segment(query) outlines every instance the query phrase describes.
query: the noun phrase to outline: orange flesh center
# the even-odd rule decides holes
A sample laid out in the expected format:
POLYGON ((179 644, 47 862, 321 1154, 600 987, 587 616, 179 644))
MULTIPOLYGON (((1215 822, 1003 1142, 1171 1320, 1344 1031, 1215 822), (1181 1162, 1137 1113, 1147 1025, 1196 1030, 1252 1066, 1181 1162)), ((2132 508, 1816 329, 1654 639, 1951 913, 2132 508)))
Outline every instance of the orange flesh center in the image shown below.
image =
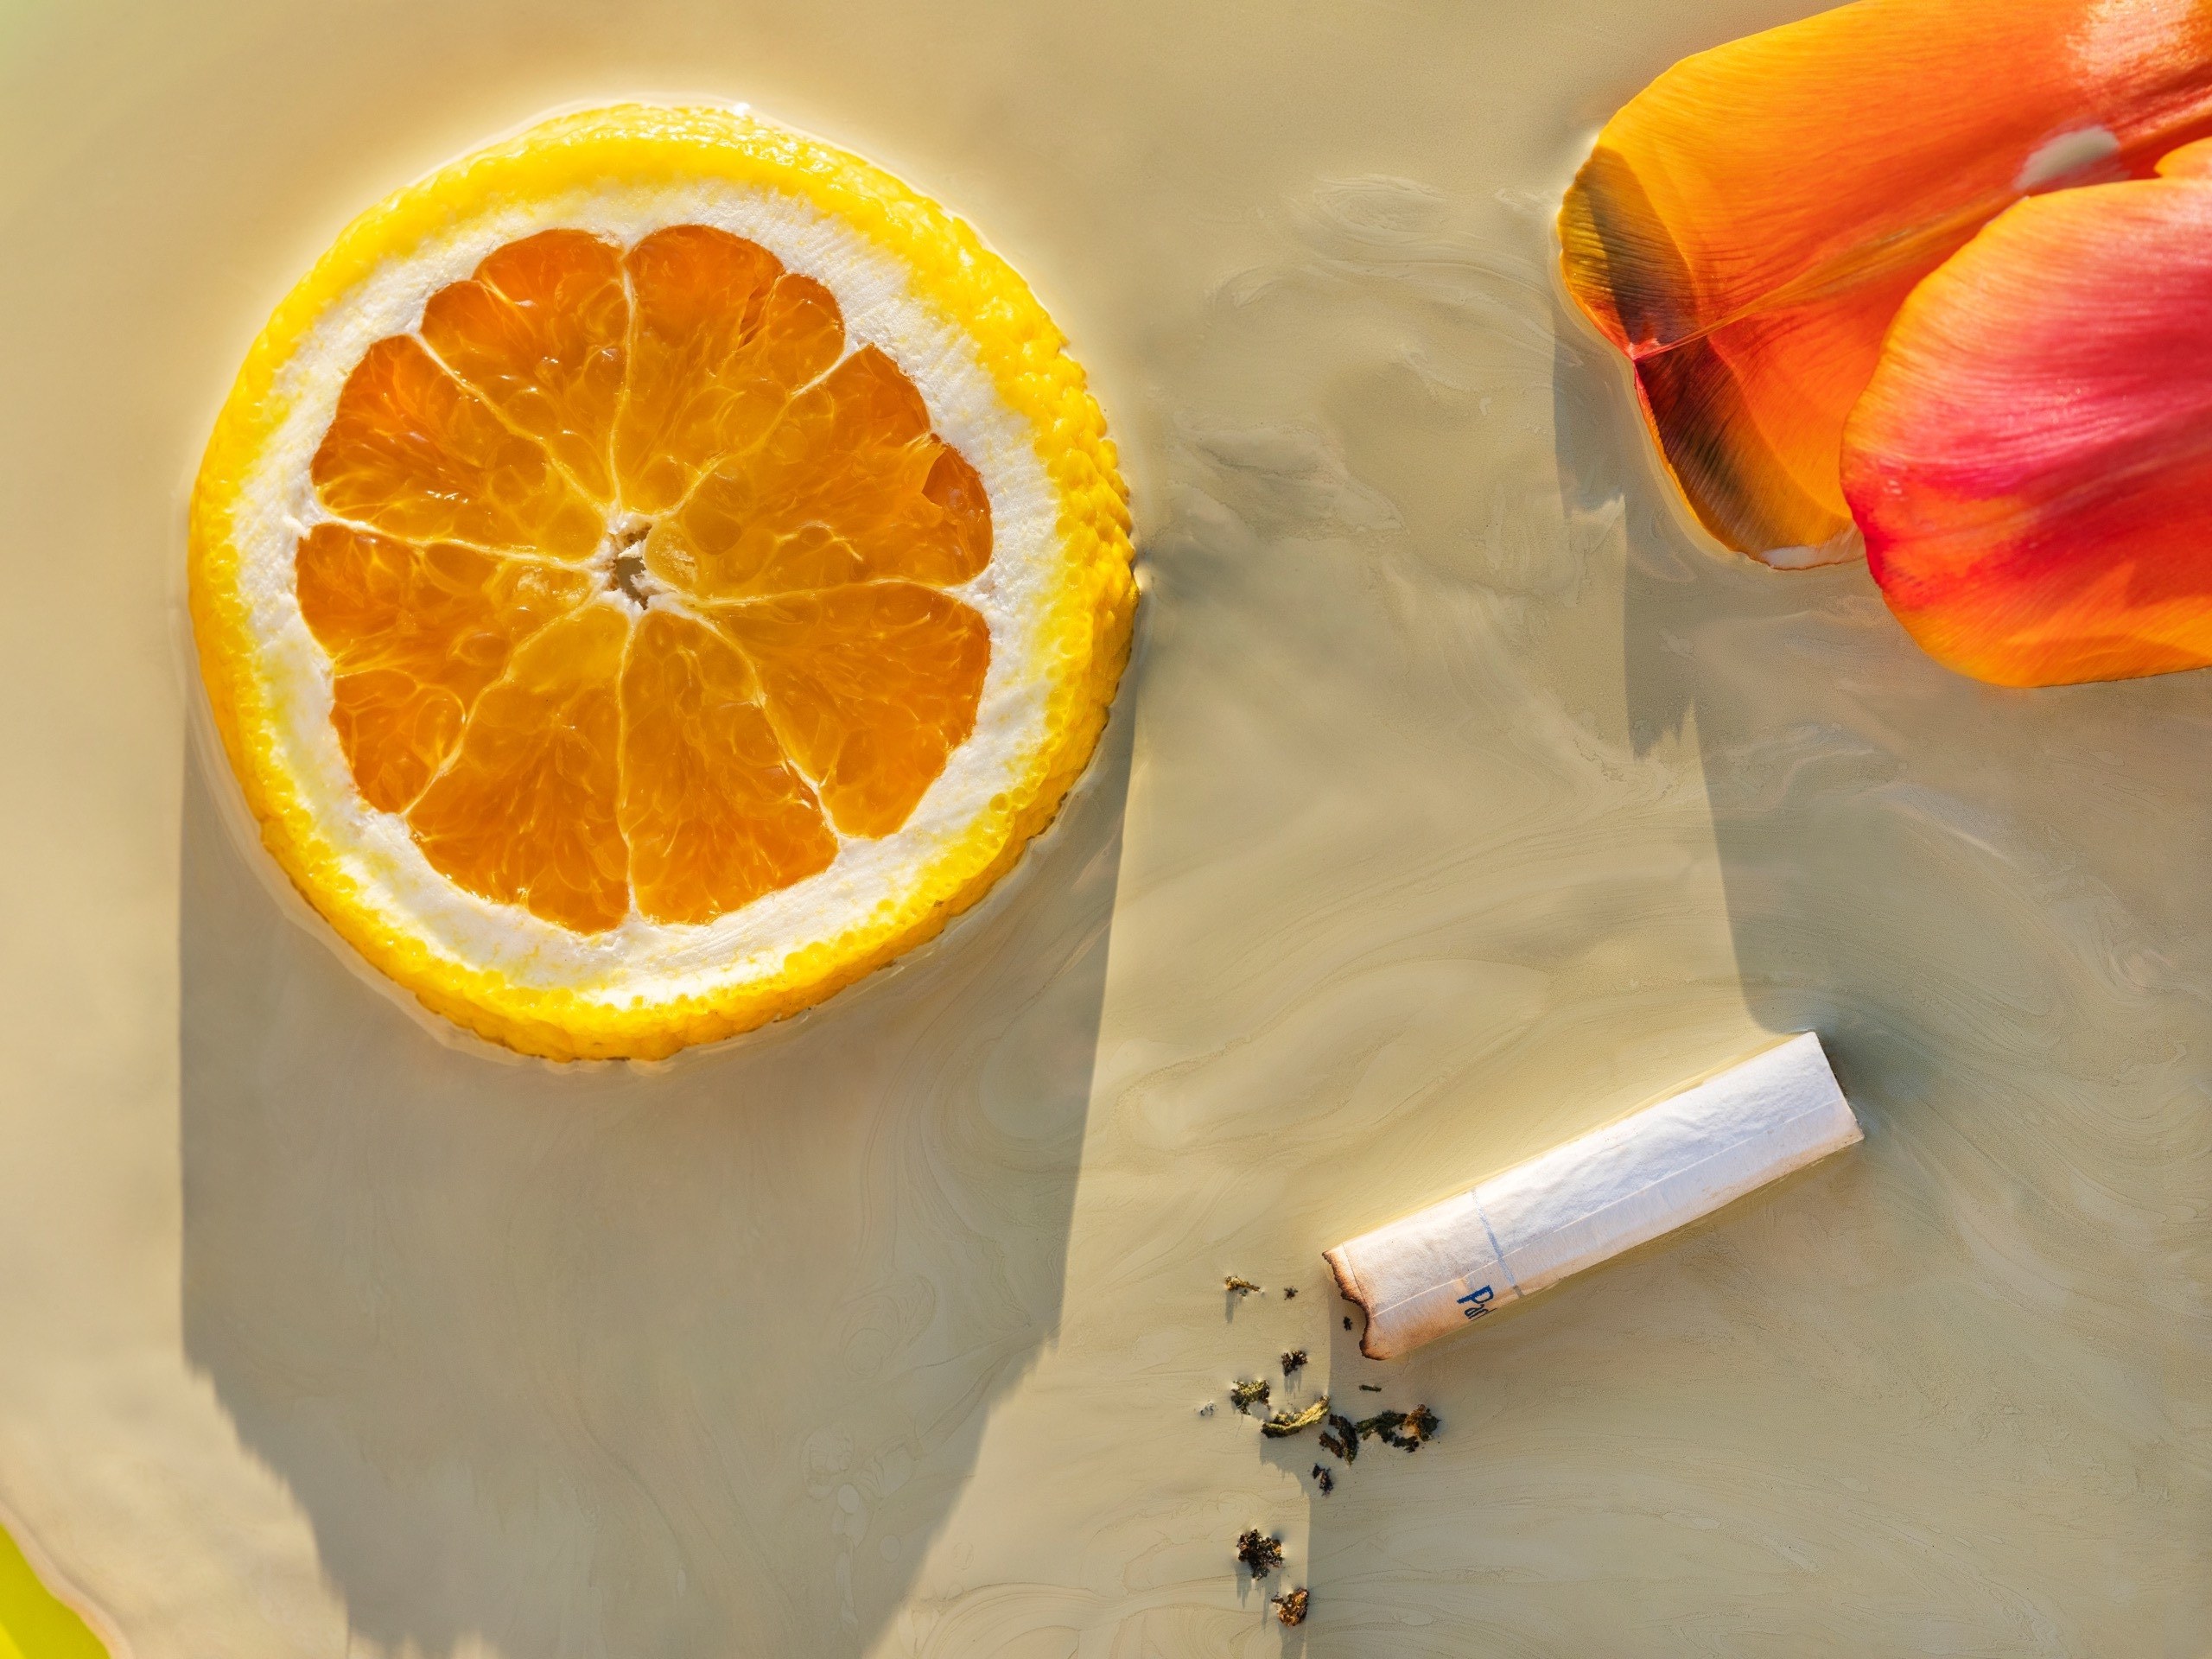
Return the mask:
POLYGON ((900 827, 972 728, 991 650, 983 618, 950 592, 988 563, 992 520, 981 478, 931 428, 920 393, 872 346, 849 353, 832 295, 747 239, 700 226, 676 226, 623 249, 586 232, 557 229, 507 245, 429 300, 418 333, 378 340, 350 375, 311 471, 327 520, 297 543, 297 593, 307 623, 334 664, 334 725, 364 799, 404 819, 428 861, 462 888, 580 932, 605 931, 635 911, 652 923, 703 923, 828 868, 843 837, 882 837, 900 827))

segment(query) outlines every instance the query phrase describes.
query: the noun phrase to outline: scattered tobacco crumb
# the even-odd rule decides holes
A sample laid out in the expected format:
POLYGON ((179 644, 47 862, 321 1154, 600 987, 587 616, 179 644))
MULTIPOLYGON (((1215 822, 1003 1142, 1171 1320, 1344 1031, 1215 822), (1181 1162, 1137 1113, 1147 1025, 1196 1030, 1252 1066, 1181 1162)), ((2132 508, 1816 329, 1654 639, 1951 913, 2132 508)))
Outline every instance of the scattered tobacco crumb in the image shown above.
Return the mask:
POLYGON ((1265 1406, 1269 1402, 1270 1385, 1264 1380, 1246 1379, 1235 1382, 1230 1389, 1229 1401, 1239 1413, 1249 1414, 1254 1406, 1265 1406))
POLYGON ((1262 1424, 1262 1433, 1271 1438, 1285 1438, 1300 1433, 1322 1421, 1328 1414, 1328 1397, 1325 1395, 1311 1404, 1294 1413, 1287 1410, 1280 1412, 1262 1424))
POLYGON ((1285 1300, 1295 1300, 1299 1293, 1296 1287, 1286 1287, 1282 1293, 1285 1300))
POLYGON ((1306 1588, 1300 1587, 1271 1599, 1280 1621, 1285 1626, 1299 1626, 1306 1618, 1310 1599, 1310 1592, 1306 1588))
POLYGON ((1224 1278, 1224 1288, 1229 1292, 1243 1296, 1260 1293, 1262 1287, 1255 1282, 1243 1277, 1231 1274, 1224 1278))
POLYGON ((1352 1329, 1352 1321, 1349 1315, 1343 1318, 1343 1329, 1348 1332, 1352 1329))
POLYGON ((1312 1474, 1322 1496, 1326 1497, 1333 1491, 1334 1478, 1332 1472, 1323 1465, 1317 1463, 1312 1467, 1312 1474))
POLYGON ((1361 1391, 1372 1392, 1382 1392, 1381 1385, 1362 1383, 1357 1386, 1361 1391))
POLYGON ((1292 1377, 1306 1364, 1308 1357, 1307 1351, 1303 1348, 1283 1351, 1281 1357, 1281 1368, 1286 1379, 1292 1377))
POLYGON ((1216 1408, 1214 1402, 1208 1402, 1197 1408, 1197 1415, 1203 1417, 1209 1417, 1214 1414, 1216 1408))
POLYGON ((1375 1436, 1388 1445, 1412 1452, 1433 1436, 1440 1424, 1432 1411, 1424 1405, 1419 1405, 1408 1414, 1389 1409, 1356 1424, 1359 1437, 1375 1436))
POLYGON ((1358 1452, 1358 1432, 1353 1422, 1344 1415, 1333 1414, 1329 1417, 1329 1428, 1320 1435, 1320 1444, 1338 1458, 1347 1462, 1356 1460, 1358 1452))
POLYGON ((1255 1527, 1241 1533, 1236 1541, 1236 1554, 1237 1560, 1248 1569, 1255 1579, 1263 1577, 1281 1567, 1283 1561, 1283 1549, 1280 1538, 1262 1534, 1255 1527))

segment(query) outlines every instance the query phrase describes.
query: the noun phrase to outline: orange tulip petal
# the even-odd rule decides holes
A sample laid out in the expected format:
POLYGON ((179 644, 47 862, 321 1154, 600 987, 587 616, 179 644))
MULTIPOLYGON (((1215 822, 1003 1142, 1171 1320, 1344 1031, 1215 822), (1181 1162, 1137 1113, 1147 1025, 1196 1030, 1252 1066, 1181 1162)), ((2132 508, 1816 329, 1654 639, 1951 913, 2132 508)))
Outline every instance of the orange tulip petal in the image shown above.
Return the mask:
POLYGON ((1580 307, 1636 364, 1640 399, 1667 464, 1702 524, 1726 544, 1777 563, 1808 563, 1805 549, 1837 548, 1850 527, 1837 467, 1844 420, 1873 372, 1885 327, 1913 285, 2024 194, 2147 174, 2159 155, 2212 127, 2212 10, 2187 0, 1861 1, 1683 60, 1609 121, 1567 195, 1560 219, 1566 283, 1580 307))
POLYGON ((2187 170, 2202 157, 2182 156, 2183 176, 2116 183, 2023 201, 2001 216, 1917 289, 1897 317, 1880 365, 1847 430, 1842 478, 1867 541, 1870 565, 1892 608, 1929 653, 1966 674, 2002 684, 2039 685, 2152 674, 2212 664, 2212 179, 2187 170))

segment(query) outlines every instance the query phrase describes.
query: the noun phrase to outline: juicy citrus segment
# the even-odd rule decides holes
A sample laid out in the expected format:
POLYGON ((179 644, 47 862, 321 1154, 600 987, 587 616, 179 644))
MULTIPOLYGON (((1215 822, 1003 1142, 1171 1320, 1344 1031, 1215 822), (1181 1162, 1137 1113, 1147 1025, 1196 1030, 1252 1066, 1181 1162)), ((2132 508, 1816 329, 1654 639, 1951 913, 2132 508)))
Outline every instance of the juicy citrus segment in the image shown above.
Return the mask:
POLYGON ((333 721, 364 798, 378 810, 398 812, 413 802, 449 753, 480 693, 504 671, 518 645, 589 597, 594 585, 587 574, 549 562, 503 558, 449 543, 423 548, 327 523, 302 539, 296 560, 300 604, 308 626, 330 658, 334 673, 333 721))
POLYGON ((656 573, 709 599, 730 599, 825 588, 888 576, 952 586, 976 575, 989 561, 991 539, 989 506, 972 467, 931 433, 927 410, 911 381, 880 351, 866 346, 800 395, 757 449, 724 460, 649 542, 645 557, 656 573))
POLYGON ((825 869, 836 858, 839 844, 807 782, 791 769, 760 705, 759 679, 744 658, 713 630, 667 611, 653 610, 639 621, 620 683, 623 713, 620 824, 630 849, 630 874, 640 913, 656 922, 700 924, 825 869))
POLYGON ((591 604, 546 628, 518 650, 506 675, 481 696, 454 758, 406 816, 416 839, 431 865, 471 892, 582 932, 603 930, 619 924, 629 908, 626 847, 618 824, 620 717, 617 687, 632 624, 618 602, 591 604))
POLYGON ((620 248, 600 238, 573 230, 553 230, 506 245, 481 262, 470 280, 449 285, 430 297, 420 327, 423 338, 448 367, 517 429, 537 440, 578 486, 601 503, 614 497, 610 445, 622 388, 629 311, 620 248))
POLYGON ((900 826, 944 766, 948 755, 971 733, 991 651, 988 629, 974 610, 941 593, 906 582, 879 582, 714 607, 713 619, 757 671, 768 718, 785 749, 816 784, 836 823, 847 835, 880 837, 900 826))
POLYGON ((671 226, 642 238, 626 258, 636 307, 627 394, 615 435, 615 456, 625 505, 636 513, 660 513, 681 503, 704 471, 723 455, 753 445, 783 412, 796 391, 834 365, 843 348, 844 329, 837 302, 818 282, 786 272, 779 260, 754 242, 709 226, 671 226))
POLYGON ((513 431, 485 404, 464 388, 411 336, 396 335, 372 344, 345 383, 334 416, 310 468, 317 493, 332 512, 410 542, 457 541, 493 547, 532 550, 569 559, 588 556, 601 538, 603 517, 552 464, 539 444, 513 431))

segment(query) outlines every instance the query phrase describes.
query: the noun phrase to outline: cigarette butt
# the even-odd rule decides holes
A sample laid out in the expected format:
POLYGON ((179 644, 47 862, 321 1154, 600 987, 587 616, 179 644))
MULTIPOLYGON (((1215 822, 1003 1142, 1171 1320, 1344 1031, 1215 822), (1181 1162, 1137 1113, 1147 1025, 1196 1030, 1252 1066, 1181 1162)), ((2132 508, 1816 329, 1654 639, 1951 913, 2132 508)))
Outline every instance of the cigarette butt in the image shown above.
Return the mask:
POLYGON ((1613 1256, 1676 1229, 1863 1138, 1814 1033, 1803 1033, 1614 1123, 1570 1141, 1416 1214, 1325 1252, 1341 1293, 1367 1314, 1361 1350, 1369 1358, 1391 1359, 1613 1256))

